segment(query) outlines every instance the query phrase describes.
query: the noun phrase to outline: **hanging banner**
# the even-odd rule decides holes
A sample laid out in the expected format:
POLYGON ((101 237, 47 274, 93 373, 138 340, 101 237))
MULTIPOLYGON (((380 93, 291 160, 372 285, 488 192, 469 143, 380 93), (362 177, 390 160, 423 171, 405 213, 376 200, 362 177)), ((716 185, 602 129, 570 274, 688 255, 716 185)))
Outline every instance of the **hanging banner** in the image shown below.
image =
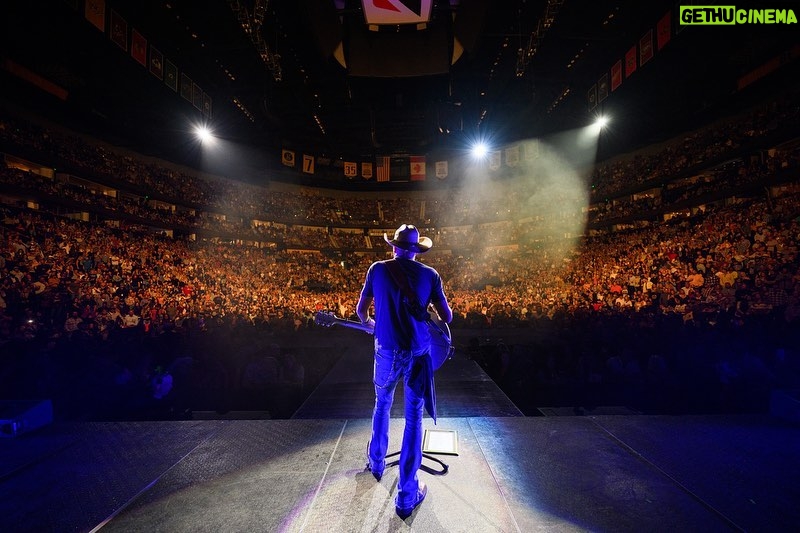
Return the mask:
POLYGON ((150 63, 149 68, 150 72, 160 80, 164 79, 163 78, 164 66, 163 59, 163 55, 160 51, 155 48, 151 46, 150 49, 150 63))
POLYGON ((178 90, 178 71, 176 66, 170 60, 164 60, 164 81, 167 86, 177 93, 178 90))
POLYGON ((657 22, 657 50, 659 51, 670 41, 672 28, 671 25, 671 11, 667 11, 663 17, 657 22))
POLYGON ((630 77, 637 67, 637 61, 636 56, 637 52, 636 45, 635 45, 629 49, 625 56, 625 78, 630 77))
POLYGON ((597 95, 598 103, 602 102, 608 97, 609 93, 608 75, 607 73, 602 75, 598 82, 597 89, 597 95))
POLYGON ((377 182, 386 182, 390 181, 391 158, 386 156, 381 157, 377 157, 376 164, 377 182))
POLYGON ((111 14, 110 39, 127 52, 128 48, 127 43, 127 22, 118 14, 112 9, 111 14))
POLYGON ((448 175, 448 160, 438 161, 435 164, 435 174, 438 179, 445 179, 448 175))
POLYGON ((131 54, 134 60, 135 60, 143 66, 147 66, 147 39, 134 28, 132 31, 131 54))
POLYGON ((413 181, 424 181, 426 178, 426 156, 411 156, 409 164, 410 166, 410 179, 413 181))
POLYGON ((373 166, 372 162, 361 162, 361 176, 367 180, 372 179, 373 175, 373 166))
POLYGON ((620 59, 611 67, 611 90, 612 92, 618 88, 622 82, 622 63, 620 59))
POLYGON ((203 101, 203 92, 200 87, 200 86, 193 82, 192 87, 192 102, 195 108, 202 111, 203 101))
POLYGON ((315 174, 314 161, 314 157, 311 155, 303 154, 303 163, 302 172, 309 174, 315 174))
POLYGON ((498 170, 501 165, 501 153, 498 149, 489 153, 489 168, 494 171, 498 170))
POLYGON ((653 57, 653 32, 651 28, 640 40, 639 46, 640 52, 640 58, 639 65, 642 66, 653 57))
POLYGON ((86 0, 84 10, 85 18, 93 25, 102 32, 105 33, 105 12, 106 8, 105 4, 105 0, 86 0))
POLYGON ((510 147, 505 150, 506 161, 506 165, 513 168, 519 165, 520 159, 520 152, 519 145, 515 145, 510 147))
POLYGON ((358 166, 356 162, 351 162, 345 161, 343 167, 344 174, 347 178, 351 179, 357 176, 358 172, 358 166))
POLYGON ((538 158, 539 154, 539 143, 538 139, 533 139, 526 142, 524 146, 524 157, 526 161, 532 161, 538 158))
POLYGON ((212 114, 212 101, 211 96, 204 92, 203 95, 203 108, 202 110, 205 117, 211 118, 212 114))
POLYGON ((295 152, 287 149, 282 149, 282 153, 281 158, 282 164, 289 167, 295 167, 295 152))
POLYGON ((193 83, 186 73, 181 73, 180 93, 182 97, 186 100, 190 102, 192 101, 192 87, 193 83))

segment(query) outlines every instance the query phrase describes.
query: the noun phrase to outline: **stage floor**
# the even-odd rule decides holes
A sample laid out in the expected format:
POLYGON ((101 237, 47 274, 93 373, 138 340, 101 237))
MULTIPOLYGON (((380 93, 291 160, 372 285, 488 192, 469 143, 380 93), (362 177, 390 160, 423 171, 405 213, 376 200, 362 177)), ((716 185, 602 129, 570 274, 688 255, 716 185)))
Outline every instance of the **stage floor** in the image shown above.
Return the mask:
MULTIPOLYGON (((426 417, 425 428, 456 431, 459 455, 436 455, 450 466, 446 475, 419 473, 430 489, 426 500, 405 522, 394 514, 397 468, 389 468, 380 483, 364 470, 364 451, 370 432, 371 390, 357 384, 370 370, 345 356, 291 420, 198 420, 159 422, 59 422, 13 438, 0 439, 0 513, 3 531, 235 531, 417 531, 436 532, 623 531, 796 531, 800 529, 800 483, 800 426, 766 415, 665 416, 613 415, 523 417, 482 376, 476 364, 466 361, 443 366, 439 389, 440 419, 436 426, 426 417)), ((398 449, 402 433, 402 418, 392 418, 390 449, 398 449)))

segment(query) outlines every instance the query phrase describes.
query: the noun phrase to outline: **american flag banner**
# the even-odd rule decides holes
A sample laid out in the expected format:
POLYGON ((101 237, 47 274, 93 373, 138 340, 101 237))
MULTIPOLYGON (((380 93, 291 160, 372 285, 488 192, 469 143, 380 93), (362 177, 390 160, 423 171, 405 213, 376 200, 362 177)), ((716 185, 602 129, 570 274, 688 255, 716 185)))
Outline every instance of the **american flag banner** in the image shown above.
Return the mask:
POLYGON ((378 182, 386 182, 390 181, 391 158, 387 156, 378 157, 376 161, 376 173, 378 182))

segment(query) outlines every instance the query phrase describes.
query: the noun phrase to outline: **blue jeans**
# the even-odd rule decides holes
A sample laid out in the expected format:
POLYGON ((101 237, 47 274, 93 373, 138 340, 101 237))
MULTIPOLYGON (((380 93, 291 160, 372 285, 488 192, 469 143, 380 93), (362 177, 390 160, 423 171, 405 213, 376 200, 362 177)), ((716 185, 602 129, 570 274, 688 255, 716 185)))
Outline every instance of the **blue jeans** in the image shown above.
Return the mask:
POLYGON ((424 381, 413 377, 420 364, 419 358, 412 355, 411 351, 379 349, 375 352, 374 373, 373 378, 376 398, 372 422, 372 434, 368 449, 369 459, 372 470, 382 472, 385 467, 385 457, 387 452, 390 415, 397 384, 403 377, 405 405, 405 425, 399 461, 399 479, 396 503, 398 507, 406 508, 417 502, 419 484, 417 473, 422 461, 422 423, 424 403, 424 381))

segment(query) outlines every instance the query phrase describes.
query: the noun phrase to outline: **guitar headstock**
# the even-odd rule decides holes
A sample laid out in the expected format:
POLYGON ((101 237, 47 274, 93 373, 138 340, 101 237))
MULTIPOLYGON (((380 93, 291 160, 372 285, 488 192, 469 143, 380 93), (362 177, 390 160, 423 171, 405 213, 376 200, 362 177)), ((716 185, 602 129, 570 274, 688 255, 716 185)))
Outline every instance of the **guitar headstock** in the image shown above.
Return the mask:
POLYGON ((335 324, 340 320, 332 313, 327 311, 319 311, 315 313, 314 320, 315 324, 325 327, 330 327, 335 324))

